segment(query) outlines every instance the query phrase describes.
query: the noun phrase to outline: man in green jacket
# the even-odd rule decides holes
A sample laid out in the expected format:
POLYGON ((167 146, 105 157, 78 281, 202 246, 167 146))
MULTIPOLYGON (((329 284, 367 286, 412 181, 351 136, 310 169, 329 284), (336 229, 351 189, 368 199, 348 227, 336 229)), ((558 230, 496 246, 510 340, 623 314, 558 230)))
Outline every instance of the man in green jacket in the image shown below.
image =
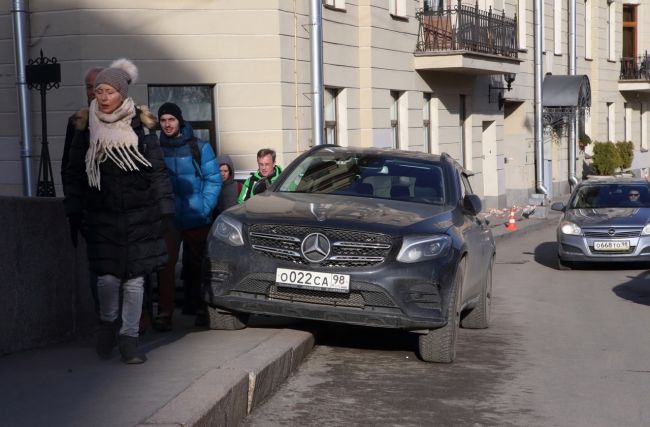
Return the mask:
POLYGON ((275 164, 276 160, 276 154, 274 150, 270 149, 262 149, 258 151, 257 156, 258 170, 252 173, 250 177, 244 182, 243 186, 238 198, 238 203, 242 203, 251 197, 254 193, 255 188, 262 178, 266 178, 271 183, 275 183, 281 172, 281 167, 275 164))

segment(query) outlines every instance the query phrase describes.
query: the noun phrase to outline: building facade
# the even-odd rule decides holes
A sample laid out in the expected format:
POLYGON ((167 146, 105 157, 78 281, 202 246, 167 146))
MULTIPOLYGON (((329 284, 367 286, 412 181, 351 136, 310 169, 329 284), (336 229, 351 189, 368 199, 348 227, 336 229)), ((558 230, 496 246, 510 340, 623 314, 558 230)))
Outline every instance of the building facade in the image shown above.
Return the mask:
MULTIPOLYGON (((450 154, 474 173, 472 184, 488 208, 527 203, 535 188, 536 153, 534 135, 534 77, 533 0, 323 0, 324 141, 342 145, 390 147, 450 154)), ((163 101, 176 101, 202 137, 210 140, 219 154, 230 154, 238 171, 256 169, 255 152, 265 146, 277 150, 280 164, 286 164, 311 146, 310 24, 308 1, 292 0, 182 0, 173 2, 72 0, 33 0, 29 1, 28 57, 56 57, 61 66, 61 84, 47 94, 48 139, 57 195, 61 195, 59 167, 67 118, 84 104, 83 75, 88 68, 108 65, 114 59, 127 56, 139 67, 140 78, 129 90, 136 103, 147 104, 155 111, 163 101)), ((650 14, 646 0, 576 0, 577 33, 576 38, 577 73, 589 76, 592 106, 579 125, 579 131, 598 141, 632 140, 635 147, 633 170, 647 166, 650 75, 645 70, 650 14)), ((23 195, 20 130, 11 4, 0 7, 0 195, 23 195)), ((543 0, 543 73, 568 74, 568 0, 543 0)), ((569 155, 567 135, 545 131, 543 145, 544 184, 552 196, 569 192, 569 155)), ((34 174, 39 170, 41 115, 39 93, 29 92, 34 174)), ((589 147, 578 155, 577 174, 580 179, 590 154, 589 147)))

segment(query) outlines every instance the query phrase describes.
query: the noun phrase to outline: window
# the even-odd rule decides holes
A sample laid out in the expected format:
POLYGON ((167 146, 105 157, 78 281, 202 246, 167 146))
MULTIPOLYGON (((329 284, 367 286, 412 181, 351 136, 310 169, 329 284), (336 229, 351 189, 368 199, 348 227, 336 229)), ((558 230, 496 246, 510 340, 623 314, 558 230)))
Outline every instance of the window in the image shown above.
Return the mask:
POLYGON ((616 60, 615 55, 615 2, 612 0, 608 0, 608 58, 611 62, 616 60))
POLYGON ((519 49, 523 50, 527 48, 527 43, 526 10, 526 0, 518 0, 517 7, 517 17, 518 35, 518 39, 519 49))
POLYGON ((615 142, 615 103, 607 103, 607 135, 608 141, 615 142))
POLYGON ((345 0, 323 0, 323 5, 330 8, 339 9, 345 9, 345 0))
POLYGON ((423 94, 423 138, 423 151, 431 153, 431 96, 430 92, 423 94))
POLYGON ((592 55, 592 21, 591 0, 585 0, 584 5, 585 3, 585 58, 591 59, 592 55))
POLYGON ((629 66, 631 70, 636 70, 637 44, 637 9, 635 5, 623 5, 623 29, 622 34, 623 38, 622 51, 622 60, 625 65, 629 66))
POLYGON ((467 168, 465 160, 466 150, 466 133, 465 129, 466 113, 466 95, 460 95, 459 100, 459 117, 460 139, 460 160, 463 166, 467 168))
POLYGON ((445 6, 444 5, 444 0, 424 0, 424 4, 423 7, 425 11, 440 11, 444 10, 445 6))
POLYGON ((399 104, 400 92, 396 91, 390 91, 391 101, 390 113, 391 133, 391 143, 392 148, 400 148, 399 132, 400 134, 399 121, 399 104))
POLYGON ((562 55, 562 49, 561 45, 562 41, 562 18, 561 14, 562 8, 562 0, 554 0, 554 11, 553 9, 554 17, 554 54, 558 55, 562 55))
POLYGON ((337 131, 337 120, 338 116, 337 111, 337 101, 338 89, 332 88, 325 88, 324 93, 324 124, 325 144, 338 144, 337 131))
POLYGON ((648 102, 642 102, 640 106, 640 148, 643 152, 648 150, 648 134, 647 130, 648 124, 648 102))
POLYGON ((624 140, 628 141, 632 140, 632 109, 628 103, 624 103, 624 126, 625 124, 624 131, 625 129, 624 140))
POLYGON ((152 112, 156 114, 159 107, 166 102, 172 102, 178 105, 181 109, 183 113, 183 118, 190 123, 194 131, 195 136, 201 139, 208 141, 212 146, 216 148, 216 128, 214 118, 214 100, 213 93, 214 85, 148 85, 148 104, 152 112))
POLYGON ((389 0, 389 12, 392 16, 399 17, 406 17, 406 0, 389 0))

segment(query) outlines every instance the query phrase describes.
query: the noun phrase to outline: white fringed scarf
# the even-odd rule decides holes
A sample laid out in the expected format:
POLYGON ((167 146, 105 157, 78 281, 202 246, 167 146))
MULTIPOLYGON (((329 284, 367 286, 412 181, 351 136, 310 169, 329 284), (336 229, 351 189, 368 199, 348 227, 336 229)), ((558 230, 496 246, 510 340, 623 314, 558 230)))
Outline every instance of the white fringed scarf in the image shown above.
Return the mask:
POLYGON ((138 151, 138 137, 131 127, 131 121, 136 112, 132 98, 126 98, 120 106, 110 114, 104 113, 98 110, 96 99, 91 102, 89 113, 90 144, 85 159, 87 173, 89 185, 100 190, 100 164, 109 159, 124 171, 130 171, 139 170, 136 162, 151 168, 151 163, 138 151))

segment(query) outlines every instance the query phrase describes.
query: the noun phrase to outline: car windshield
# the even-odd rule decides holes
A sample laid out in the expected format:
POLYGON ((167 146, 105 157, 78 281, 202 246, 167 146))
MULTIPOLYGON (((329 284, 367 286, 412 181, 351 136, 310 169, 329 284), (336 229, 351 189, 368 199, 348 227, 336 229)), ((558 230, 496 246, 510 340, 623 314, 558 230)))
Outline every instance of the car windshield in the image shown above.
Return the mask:
POLYGON ((372 198, 397 200, 433 204, 443 204, 445 200, 445 191, 443 170, 439 162, 411 159, 406 159, 384 155, 341 152, 321 152, 304 159, 282 183, 278 190, 284 192, 347 195, 372 198))
POLYGON ((569 204, 570 208, 574 209, 591 208, 645 207, 646 208, 650 207, 650 193, 648 185, 642 184, 629 184, 613 183, 609 184, 586 185, 579 188, 574 195, 569 204))

